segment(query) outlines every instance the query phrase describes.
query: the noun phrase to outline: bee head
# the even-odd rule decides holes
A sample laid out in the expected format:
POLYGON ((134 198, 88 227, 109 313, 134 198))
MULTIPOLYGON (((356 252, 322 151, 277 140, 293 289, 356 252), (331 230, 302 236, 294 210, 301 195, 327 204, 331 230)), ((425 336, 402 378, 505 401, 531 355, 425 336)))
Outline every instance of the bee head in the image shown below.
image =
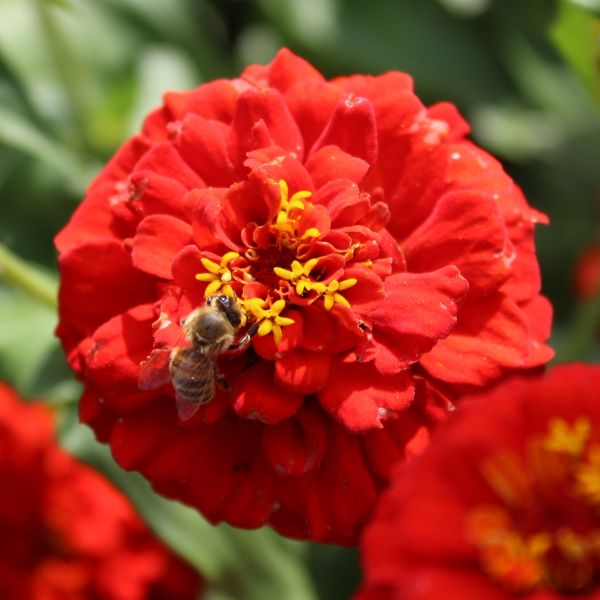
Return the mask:
POLYGON ((212 308, 215 308, 221 311, 226 317, 233 327, 237 328, 241 325, 242 319, 242 314, 236 301, 234 298, 224 295, 214 295, 207 298, 206 304, 212 308))

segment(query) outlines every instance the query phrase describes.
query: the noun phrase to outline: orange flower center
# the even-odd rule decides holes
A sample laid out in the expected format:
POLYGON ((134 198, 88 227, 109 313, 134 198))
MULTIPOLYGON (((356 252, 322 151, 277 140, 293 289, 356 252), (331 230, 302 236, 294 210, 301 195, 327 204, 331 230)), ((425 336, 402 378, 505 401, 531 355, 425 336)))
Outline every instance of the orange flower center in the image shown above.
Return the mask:
POLYGON ((478 550, 480 564, 487 574, 513 593, 526 593, 545 586, 563 593, 584 591, 594 583, 600 574, 600 524, 598 517, 600 506, 600 444, 592 442, 592 429, 588 419, 580 418, 570 424, 561 419, 550 420, 546 435, 531 437, 523 457, 507 450, 496 453, 482 463, 482 474, 500 501, 496 504, 478 505, 470 511, 467 521, 468 536, 478 550))
POLYGON ((201 261, 203 270, 196 275, 197 280, 206 283, 205 297, 218 293, 238 297, 238 301, 250 319, 258 324, 258 336, 272 334, 277 345, 282 339, 282 329, 295 321, 285 315, 291 304, 320 302, 324 311, 331 311, 336 304, 351 307, 343 292, 358 283, 354 277, 338 278, 330 274, 331 253, 342 258, 341 265, 337 264, 336 273, 342 270, 346 260, 352 258, 352 252, 347 248, 333 248, 331 244, 322 246, 328 249, 329 254, 316 246, 326 232, 321 232, 314 224, 314 205, 308 201, 312 193, 306 190, 297 191, 290 197, 287 183, 283 179, 272 183, 278 185, 280 196, 279 207, 269 224, 256 227, 253 231, 254 246, 246 248, 245 253, 228 252, 219 257, 202 256, 201 261))

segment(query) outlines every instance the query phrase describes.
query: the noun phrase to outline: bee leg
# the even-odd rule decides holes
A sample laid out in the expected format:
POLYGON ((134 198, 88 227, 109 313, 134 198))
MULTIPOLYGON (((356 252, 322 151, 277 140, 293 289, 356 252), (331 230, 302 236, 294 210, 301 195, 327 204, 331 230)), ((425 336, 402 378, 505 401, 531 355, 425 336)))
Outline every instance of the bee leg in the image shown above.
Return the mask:
POLYGON ((230 391, 231 389, 231 384, 223 374, 218 372, 219 371, 214 370, 213 374, 215 381, 219 387, 226 391, 230 391))
POLYGON ((235 344, 234 344, 227 349, 229 351, 242 350, 248 345, 258 329, 258 323, 254 323, 248 330, 244 336, 235 344))

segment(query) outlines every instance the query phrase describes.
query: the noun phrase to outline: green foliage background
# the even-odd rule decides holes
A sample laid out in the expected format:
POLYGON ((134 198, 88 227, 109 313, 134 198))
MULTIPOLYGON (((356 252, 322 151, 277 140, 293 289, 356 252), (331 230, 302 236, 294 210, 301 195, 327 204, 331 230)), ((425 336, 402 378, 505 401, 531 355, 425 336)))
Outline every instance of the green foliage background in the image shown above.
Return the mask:
POLYGON ((0 376, 27 397, 40 397, 58 408, 61 440, 67 448, 107 473, 128 494, 157 534, 204 573, 213 584, 207 595, 212 600, 253 599, 334 600, 348 597, 360 576, 356 551, 283 540, 270 531, 248 532, 209 526, 192 511, 153 495, 141 478, 120 471, 84 427, 77 424, 75 404, 80 388, 71 378, 53 333, 55 320, 56 257, 51 240, 83 196, 86 185, 117 146, 137 129, 145 112, 157 105, 164 90, 190 88, 213 78, 235 76, 247 63, 268 61, 283 44, 304 56, 328 76, 357 72, 378 73, 394 68, 412 73, 418 95, 428 104, 443 99, 454 101, 473 125, 473 138, 501 159, 534 206, 550 215, 552 225, 539 231, 538 244, 545 291, 556 307, 553 340, 559 359, 598 360, 599 298, 581 304, 572 296, 572 267, 580 251, 600 234, 600 0, 101 0, 0 0, 0 376))

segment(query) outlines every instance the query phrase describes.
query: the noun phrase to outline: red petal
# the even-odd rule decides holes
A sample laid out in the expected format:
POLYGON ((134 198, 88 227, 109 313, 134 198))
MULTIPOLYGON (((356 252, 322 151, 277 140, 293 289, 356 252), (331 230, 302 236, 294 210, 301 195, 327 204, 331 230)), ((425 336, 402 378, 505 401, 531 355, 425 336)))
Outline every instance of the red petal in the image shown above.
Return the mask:
POLYGON ((272 213, 277 209, 273 208, 279 204, 280 193, 278 184, 275 180, 260 189, 245 180, 231 186, 227 191, 223 200, 223 215, 226 220, 233 224, 235 230, 240 231, 249 223, 264 224, 268 221, 272 213))
POLYGON ((59 268, 62 282, 59 294, 59 307, 60 323, 57 332, 67 351, 84 337, 91 334, 97 327, 113 316, 122 312, 135 305, 154 301, 155 289, 155 279, 139 271, 132 266, 130 255, 123 247, 121 242, 109 239, 103 239, 78 245, 63 253, 59 258, 59 268))
POLYGON ((228 155, 226 142, 230 128, 219 121, 211 121, 190 113, 184 119, 178 128, 178 134, 175 139, 174 146, 188 165, 205 181, 206 185, 217 187, 230 185, 234 180, 234 168, 228 155))
POLYGON ((92 427, 98 441, 105 443, 109 441, 111 432, 117 417, 110 407, 107 406, 105 399, 98 395, 90 386, 86 386, 79 401, 79 415, 80 421, 92 427))
POLYGON ((376 200, 384 201, 389 205, 392 216, 387 229, 400 241, 411 231, 426 219, 446 184, 445 175, 447 167, 448 151, 446 145, 440 143, 439 134, 431 130, 432 122, 425 117, 425 109, 416 96, 410 92, 406 91, 384 97, 374 103, 377 119, 379 139, 378 161, 363 183, 363 188, 373 194, 376 200))
MULTIPOLYGON (((303 340, 304 330, 303 322, 306 314, 305 309, 301 312, 296 310, 290 309, 284 313, 285 317, 293 319, 295 322, 282 328, 282 338, 280 343, 276 346, 273 335, 255 336, 253 340, 253 347, 257 354, 266 360, 272 361, 277 357, 298 347, 303 340)), ((244 298, 250 297, 246 293, 250 285, 245 285, 244 298)))
POLYGON ((503 212, 506 222, 511 226, 522 222, 547 224, 548 220, 546 216, 529 206, 521 191, 511 178, 507 175, 498 161, 484 150, 465 140, 450 145, 450 159, 446 179, 447 189, 453 190, 466 189, 476 189, 482 192, 487 192, 497 200, 503 212))
POLYGON ((161 402, 156 402, 130 415, 124 415, 117 420, 112 430, 110 442, 113 456, 119 465, 126 470, 141 469, 152 456, 163 451, 165 444, 174 433, 180 433, 180 437, 186 435, 176 431, 174 427, 175 422, 174 401, 169 406, 164 397, 161 402))
POLYGON ((339 103, 327 126, 315 144, 311 152, 311 156, 326 145, 337 145, 346 153, 364 160, 371 165, 377 160, 377 130, 373 108, 369 100, 351 95, 339 103))
POLYGON ((179 218, 184 218, 183 202, 184 196, 189 190, 178 181, 169 177, 160 176, 146 170, 147 171, 137 171, 131 176, 130 181, 132 199, 139 199, 142 206, 142 210, 145 216, 156 214, 167 214, 179 218))
POLYGON ((303 154, 303 141, 300 132, 281 95, 274 88, 251 88, 244 91, 239 97, 232 126, 232 133, 230 143, 230 154, 237 167, 240 167, 246 158, 247 153, 256 148, 252 138, 252 129, 258 121, 263 120, 272 138, 277 145, 301 158, 303 154))
POLYGON ((275 426, 262 429, 262 447, 269 462, 278 476, 293 476, 304 475, 318 470, 327 447, 327 437, 328 433, 322 412, 309 407, 304 406, 291 418, 275 426))
POLYGON ((56 236, 54 241, 59 252, 63 252, 80 243, 87 242, 96 237, 116 237, 111 228, 113 217, 109 209, 109 198, 115 194, 117 183, 125 183, 127 177, 140 157, 148 150, 149 143, 140 136, 136 136, 124 144, 96 178, 88 189, 85 200, 78 207, 68 223, 56 236))
POLYGON ((231 250, 239 250, 243 247, 239 243, 240 233, 239 228, 226 217, 223 211, 223 205, 227 189, 223 188, 204 188, 189 192, 184 199, 186 210, 190 212, 194 239, 199 248, 213 247, 222 245, 231 250))
POLYGON ((403 461, 411 458, 420 452, 415 452, 415 444, 421 452, 430 440, 430 426, 420 413, 417 403, 418 397, 408 409, 403 411, 399 418, 388 422, 383 429, 373 430, 365 434, 362 439, 363 451, 371 472, 384 481, 389 481, 394 468, 403 461))
POLYGON ((470 132, 471 128, 467 121, 460 115, 456 106, 448 102, 439 102, 429 107, 427 111, 430 118, 443 121, 449 126, 450 134, 447 139, 450 141, 457 141, 467 136, 470 132))
POLYGON ((324 81, 323 76, 309 63, 293 53, 288 48, 282 48, 276 55, 268 67, 268 80, 271 86, 284 93, 293 85, 297 83, 303 83, 315 81, 324 81))
POLYGON ((319 402, 330 414, 352 432, 366 431, 372 429, 381 429, 384 425, 382 421, 392 418, 400 411, 406 410, 414 398, 414 386, 412 376, 409 370, 392 375, 381 375, 371 363, 343 363, 338 360, 332 365, 326 387, 319 394, 319 402))
MULTIPOLYGON (((285 180, 288 185, 290 197, 298 191, 314 191, 312 178, 302 163, 295 157, 276 148, 269 148, 261 150, 250 152, 245 164, 253 170, 248 177, 250 181, 254 182, 258 189, 270 185, 273 180, 277 182, 281 179, 285 180)), ((279 206, 280 192, 277 186, 275 196, 275 211, 279 206)))
POLYGON ((341 87, 347 91, 376 101, 389 95, 395 94, 401 91, 413 91, 413 81, 411 76, 405 73, 395 71, 391 71, 378 76, 364 75, 353 75, 345 77, 339 77, 332 80, 335 85, 341 87))
POLYGON ((329 121, 337 105, 347 94, 338 87, 327 82, 307 81, 309 82, 300 82, 290 88, 285 97, 289 108, 302 133, 306 152, 310 149, 329 121))
POLYGON ((421 357, 421 363, 432 376, 447 382, 483 386, 503 374, 505 370, 523 366, 524 357, 530 352, 531 346, 530 333, 524 314, 511 299, 498 293, 477 304, 466 303, 462 308, 458 325, 449 337, 441 341, 427 354, 421 357))
POLYGON ((141 305, 111 319, 97 329, 92 338, 92 345, 86 357, 86 377, 97 390, 104 391, 110 406, 121 411, 127 411, 135 409, 144 404, 155 394, 153 392, 143 393, 138 388, 140 365, 151 352, 153 344, 152 323, 157 317, 153 305, 141 305))
POLYGON ((287 478, 284 485, 280 489, 281 507, 272 517, 271 522, 274 527, 288 536, 307 537, 313 540, 325 542, 334 540, 338 543, 349 545, 355 544, 357 537, 369 516, 376 496, 376 487, 361 450, 359 438, 338 425, 330 424, 328 428, 328 444, 319 471, 305 477, 287 478))
POLYGON ((514 248, 513 261, 511 267, 512 276, 506 282, 501 290, 518 302, 526 301, 539 294, 541 287, 540 267, 538 262, 535 248, 534 225, 528 222, 519 221, 508 226, 508 233, 514 248))
POLYGON ((195 468, 188 486, 189 495, 186 500, 199 508, 211 521, 216 522, 223 519, 235 526, 253 528, 263 526, 276 508, 275 483, 275 475, 262 456, 259 436, 260 428, 247 421, 239 419, 230 419, 221 421, 213 426, 194 432, 198 438, 197 452, 195 454, 195 468))
POLYGON ((190 113, 195 113, 204 118, 218 120, 228 124, 232 121, 239 92, 236 88, 235 82, 229 80, 221 79, 204 84, 189 92, 167 92, 164 97, 166 106, 172 116, 172 120, 176 120, 190 113))
POLYGON ((530 301, 520 306, 528 321, 532 338, 532 348, 530 354, 526 357, 524 366, 528 368, 542 365, 550 361, 554 356, 554 350, 543 342, 547 341, 551 333, 553 310, 552 304, 543 296, 537 296, 530 301))
POLYGON ((273 378, 273 364, 267 361, 262 361, 238 375, 233 383, 233 408, 240 417, 253 420, 257 420, 270 425, 278 423, 294 415, 302 404, 303 396, 299 393, 294 393, 281 389, 273 378))
POLYGON ((456 267, 448 266, 433 272, 417 274, 413 273, 398 273, 387 278, 384 284, 387 299, 370 313, 371 318, 375 327, 401 334, 419 335, 433 339, 445 338, 455 326, 458 306, 463 300, 468 289, 468 285, 456 267))
POLYGON ((528 319, 532 337, 536 340, 542 342, 549 339, 551 332, 553 313, 553 307, 549 300, 543 296, 537 296, 525 304, 519 306, 528 319))
POLYGON ((304 395, 316 393, 323 388, 327 381, 331 356, 326 353, 320 353, 297 349, 275 360, 275 381, 285 389, 304 395))
POLYGON ((312 154, 306 163, 306 168, 312 177, 314 184, 317 189, 331 181, 338 179, 346 179, 356 183, 360 183, 369 169, 369 165, 366 161, 351 155, 334 145, 327 145, 312 154))
POLYGON ((173 260, 172 267, 172 275, 175 284, 180 287, 192 306, 200 306, 205 303, 204 292, 206 285, 195 279, 195 275, 201 271, 200 253, 195 245, 186 246, 173 260))
POLYGON ((303 320, 303 332, 301 345, 304 349, 315 352, 321 352, 327 349, 332 341, 335 325, 334 319, 330 312, 324 310, 321 305, 312 304, 303 308, 302 312, 303 320))
POLYGON ((313 200, 316 204, 325 206, 330 214, 332 227, 347 227, 355 224, 363 218, 368 212, 370 208, 370 201, 368 195, 361 193, 357 184, 345 179, 336 179, 321 187, 315 195, 313 200))
POLYGON ((511 273, 511 262, 514 257, 513 248, 507 246, 507 234, 503 218, 497 204, 491 197, 474 192, 447 193, 440 199, 427 221, 414 231, 401 246, 407 261, 407 268, 412 272, 422 272, 435 270, 449 264, 454 265, 459 268, 461 275, 468 280, 470 293, 488 293, 498 289, 511 273))
POLYGON ((136 165, 132 175, 148 173, 152 173, 156 176, 163 176, 174 180, 188 189, 193 189, 197 187, 204 187, 205 183, 199 176, 184 160, 170 142, 156 144, 144 154, 136 165))
POLYGON ((144 219, 138 227, 136 235, 133 241, 132 254, 132 260, 135 267, 152 275, 166 279, 172 279, 171 266, 174 258, 183 248, 192 242, 192 229, 190 225, 179 219, 168 215, 152 215, 144 219))

